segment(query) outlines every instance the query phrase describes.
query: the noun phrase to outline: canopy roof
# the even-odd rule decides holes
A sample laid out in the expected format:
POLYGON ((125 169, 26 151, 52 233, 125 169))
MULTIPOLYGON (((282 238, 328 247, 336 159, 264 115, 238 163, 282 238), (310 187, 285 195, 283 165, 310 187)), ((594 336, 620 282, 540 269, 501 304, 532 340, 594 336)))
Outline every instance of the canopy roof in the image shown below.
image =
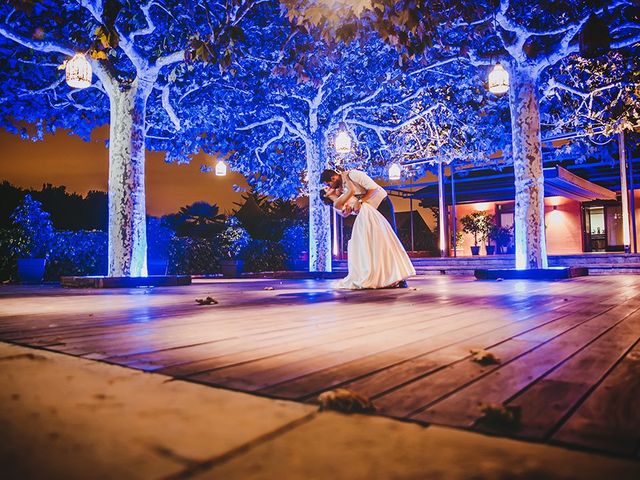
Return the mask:
MULTIPOLYGON (((545 196, 561 196, 579 201, 602 200, 616 200, 616 193, 611 188, 619 191, 619 168, 617 164, 599 163, 587 165, 573 165, 569 167, 573 172, 559 165, 543 169, 545 184, 545 196), (600 185, 583 177, 580 173, 598 180, 600 185)), ((455 196, 457 204, 497 201, 506 201, 515 199, 515 192, 513 167, 506 167, 499 171, 483 169, 485 170, 456 171, 454 177, 455 196)), ((403 189, 411 185, 388 186, 387 189, 403 196, 422 200, 422 206, 438 205, 438 182, 430 182, 413 185, 423 187, 414 192, 410 193, 403 189)), ((451 200, 451 179, 447 176, 445 185, 448 204, 451 200)), ((640 182, 635 185, 640 186, 640 182)))

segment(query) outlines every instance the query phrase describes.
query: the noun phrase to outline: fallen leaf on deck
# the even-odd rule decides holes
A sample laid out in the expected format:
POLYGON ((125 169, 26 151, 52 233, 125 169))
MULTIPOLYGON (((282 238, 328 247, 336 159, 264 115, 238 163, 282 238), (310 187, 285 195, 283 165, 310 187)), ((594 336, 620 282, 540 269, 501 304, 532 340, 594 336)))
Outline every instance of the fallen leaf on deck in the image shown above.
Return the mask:
POLYGON ((500 359, 491 352, 481 349, 477 350, 470 350, 470 352, 473 356, 472 360, 477 363, 484 365, 491 365, 500 363, 500 359))
POLYGON ((351 390, 339 388, 340 389, 331 390, 320 394, 318 398, 320 411, 327 410, 332 410, 347 413, 371 413, 376 411, 375 407, 369 399, 351 390))
POLYGON ((514 429, 520 427, 521 415, 521 406, 516 406, 497 404, 480 404, 479 408, 483 415, 479 422, 489 426, 514 429))
POLYGON ((197 303, 200 305, 207 305, 218 304, 218 301, 209 296, 204 299, 195 299, 196 303, 197 303))

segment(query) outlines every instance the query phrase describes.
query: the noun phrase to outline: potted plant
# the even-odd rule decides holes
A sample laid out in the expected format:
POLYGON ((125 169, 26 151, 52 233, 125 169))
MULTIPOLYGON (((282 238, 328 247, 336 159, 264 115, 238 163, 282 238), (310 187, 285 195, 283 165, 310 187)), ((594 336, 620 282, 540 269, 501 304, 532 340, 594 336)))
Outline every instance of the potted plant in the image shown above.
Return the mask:
POLYGON ((473 212, 461 218, 461 222, 464 232, 468 234, 472 234, 474 238, 474 246, 471 246, 472 255, 479 255, 480 247, 478 244, 479 238, 481 239, 485 236, 487 220, 488 215, 484 212, 477 211, 479 212, 473 212))
POLYGON ((492 245, 490 241, 497 242, 497 238, 498 232, 500 227, 494 223, 494 215, 487 215, 486 219, 485 228, 485 239, 484 237, 486 243, 485 247, 487 255, 491 255, 495 254, 496 250, 496 244, 492 245))
POLYGON ((221 243, 220 247, 221 257, 220 263, 221 267, 221 272, 224 276, 237 277, 242 273, 244 265, 243 261, 238 258, 241 251, 246 248, 250 241, 250 237, 247 231, 240 224, 236 217, 230 217, 226 223, 226 227, 219 236, 221 243))
POLYGON ((17 250, 18 276, 20 281, 24 283, 39 283, 43 281, 47 258, 54 233, 53 225, 50 219, 50 214, 42 209, 42 204, 27 194, 20 205, 14 210, 10 217, 20 234, 23 240, 16 245, 17 250))
POLYGON ((456 256, 460 256, 462 253, 462 245, 464 241, 463 234, 463 232, 458 230, 455 235, 455 240, 453 234, 451 236, 451 243, 453 246, 452 251, 452 255, 454 251, 456 255, 456 256))
POLYGON ((508 248, 511 243, 512 236, 511 229, 512 228, 500 226, 502 227, 497 227, 496 231, 494 235, 494 239, 497 247, 500 253, 507 253, 508 248))

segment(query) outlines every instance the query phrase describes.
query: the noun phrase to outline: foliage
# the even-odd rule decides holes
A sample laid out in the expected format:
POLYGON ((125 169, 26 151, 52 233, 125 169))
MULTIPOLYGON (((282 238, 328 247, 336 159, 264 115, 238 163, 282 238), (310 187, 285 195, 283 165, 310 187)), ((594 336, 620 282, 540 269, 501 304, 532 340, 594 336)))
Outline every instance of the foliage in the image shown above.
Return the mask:
POLYGON ((466 215, 460 219, 460 221, 463 227, 463 231, 468 234, 472 234, 474 237, 474 245, 478 247, 478 240, 485 238, 492 221, 493 216, 483 211, 477 211, 466 215))
POLYGON ((494 223, 491 223, 488 238, 494 241, 497 247, 507 247, 510 245, 512 237, 512 227, 499 226, 494 223))
POLYGON ((28 239, 22 231, 16 228, 8 229, 3 229, 0 229, 0 281, 12 281, 17 279, 17 259, 21 256, 21 252, 25 251, 28 243, 28 239))
MULTIPOLYGON (((56 281, 63 275, 106 275, 107 263, 107 237, 105 232, 97 231, 54 231, 51 235, 44 279, 56 281)), ((17 280, 17 259, 21 256, 20 252, 25 250, 28 239, 21 229, 0 229, 0 281, 17 280)))
POLYGON ((301 223, 297 223, 285 229, 280 242, 287 257, 287 261, 288 265, 291 265, 295 262, 303 259, 304 254, 308 252, 309 233, 308 225, 301 223))
POLYGON ((212 238, 222 231, 225 226, 226 215, 220 213, 217 205, 208 203, 203 201, 199 201, 181 208, 177 215, 171 216, 170 221, 171 227, 175 229, 177 235, 202 238, 212 238))
POLYGON ((220 243, 215 239, 203 238, 175 237, 171 241, 169 247, 169 257, 168 272, 172 274, 211 274, 220 272, 220 243))
POLYGON ((60 276, 67 275, 105 275, 107 271, 107 233, 100 231, 56 231, 54 235, 50 253, 46 264, 45 279, 59 280, 60 276))
POLYGON ((23 189, 4 180, 0 185, 0 228, 7 228, 11 227, 10 214, 23 199, 26 194, 30 194, 32 198, 42 203, 43 209, 51 214, 51 218, 54 228, 61 230, 107 230, 107 193, 99 191, 90 191, 83 197, 79 194, 67 192, 65 186, 54 186, 50 184, 44 184, 40 190, 30 189, 23 189))
POLYGON ((42 204, 31 197, 28 193, 20 204, 13 212, 10 217, 13 223, 23 234, 27 241, 23 244, 14 244, 20 248, 18 255, 34 258, 46 258, 49 253, 54 232, 49 213, 42 209, 42 204))
POLYGON ((176 231, 166 224, 168 223, 160 218, 149 216, 147 219, 147 255, 148 259, 160 260, 164 260, 168 259, 169 253, 169 247, 171 240, 175 237, 176 231))
POLYGON ((287 256, 282 245, 276 241, 253 239, 248 244, 241 252, 240 257, 244 262, 244 271, 251 272, 276 271, 284 270, 286 265, 287 256))
POLYGON ((239 208, 234 211, 234 216, 253 238, 258 239, 279 241, 282 237, 283 232, 287 227, 299 222, 303 222, 307 215, 307 209, 299 206, 295 201, 277 199, 272 200, 265 196, 252 191, 242 195, 242 203, 235 203, 239 208))
POLYGON ((219 234, 220 246, 220 256, 224 259, 235 259, 239 256, 240 252, 248 246, 251 238, 246 230, 235 217, 229 217, 226 224, 226 228, 219 234))

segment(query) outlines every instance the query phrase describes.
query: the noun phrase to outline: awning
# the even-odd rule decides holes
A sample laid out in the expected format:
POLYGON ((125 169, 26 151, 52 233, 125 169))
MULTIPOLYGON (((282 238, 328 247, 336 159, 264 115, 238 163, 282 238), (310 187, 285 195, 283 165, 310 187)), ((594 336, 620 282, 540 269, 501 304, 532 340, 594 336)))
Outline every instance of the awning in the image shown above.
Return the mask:
MULTIPOLYGON (((480 171, 475 171, 463 176, 463 172, 457 172, 454 179, 456 203, 461 204, 470 203, 514 200, 515 196, 514 174, 511 168, 502 172, 480 171)), ((578 176, 559 166, 543 168, 545 197, 554 196, 561 196, 582 202, 594 200, 616 200, 615 192, 578 176)), ((412 194, 412 198, 422 200, 423 206, 438 205, 438 182, 432 182, 412 194)), ((447 196, 447 203, 451 202, 451 182, 447 181, 445 185, 447 196)))

